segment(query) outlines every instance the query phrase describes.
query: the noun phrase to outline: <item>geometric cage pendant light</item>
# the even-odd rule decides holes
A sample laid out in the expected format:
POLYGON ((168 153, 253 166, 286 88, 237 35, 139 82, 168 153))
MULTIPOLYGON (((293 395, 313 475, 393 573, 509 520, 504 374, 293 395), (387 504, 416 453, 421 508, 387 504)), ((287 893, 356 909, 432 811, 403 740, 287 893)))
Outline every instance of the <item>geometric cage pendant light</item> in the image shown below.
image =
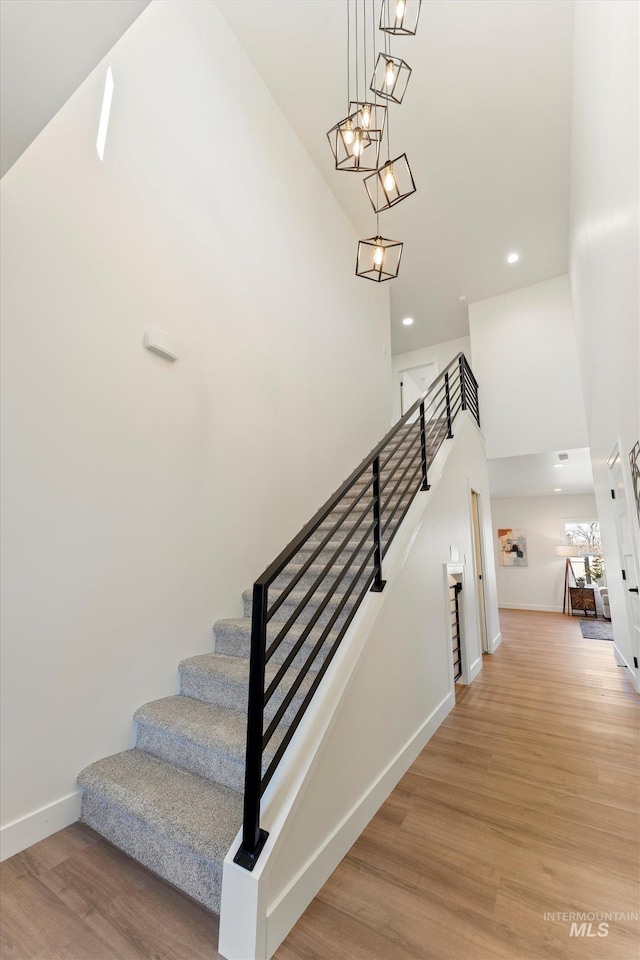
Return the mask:
POLYGON ((371 139, 377 139, 382 140, 385 128, 387 112, 387 106, 378 102, 372 98, 371 100, 353 101, 350 102, 349 113, 359 112, 359 125, 369 133, 371 139))
POLYGON ((415 183, 408 162, 406 154, 403 154, 393 160, 389 160, 372 174, 363 180, 374 211, 378 213, 391 208, 416 191, 415 183))
POLYGON ((380 23, 380 29, 387 33, 395 35, 416 35, 421 4, 421 0, 382 0, 382 5, 380 23))
POLYGON ((379 154, 386 117, 386 107, 378 103, 376 97, 367 96, 366 90, 360 97, 360 78, 365 79, 367 72, 367 45, 366 26, 369 18, 372 28, 375 47, 374 5, 363 3, 363 17, 359 17, 360 0, 347 0, 347 91, 348 115, 332 127, 327 134, 337 170, 356 172, 375 172, 379 164, 379 154), (352 6, 355 20, 355 34, 351 35, 352 6))
POLYGON ((337 170, 357 172, 365 172, 376 171, 378 166, 381 140, 381 133, 369 128, 373 116, 371 112, 356 109, 345 118, 337 123, 328 131, 327 135, 337 170))
POLYGON ((379 52, 373 76, 371 81, 370 88, 378 96, 396 103, 401 103, 405 93, 412 72, 410 66, 403 60, 388 53, 379 52))
POLYGON ((399 270, 403 247, 402 242, 389 239, 378 234, 374 237, 359 241, 356 265, 356 275, 376 282, 380 282, 397 277, 399 270))

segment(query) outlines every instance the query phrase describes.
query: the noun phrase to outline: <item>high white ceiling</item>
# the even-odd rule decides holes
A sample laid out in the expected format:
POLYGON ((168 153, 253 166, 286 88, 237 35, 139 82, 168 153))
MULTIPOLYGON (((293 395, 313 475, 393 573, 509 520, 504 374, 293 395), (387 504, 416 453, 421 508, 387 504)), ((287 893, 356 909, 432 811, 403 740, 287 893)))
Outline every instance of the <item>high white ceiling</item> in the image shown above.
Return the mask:
POLYGON ((561 496, 571 494, 593 493, 594 487, 589 447, 570 450, 505 458, 492 459, 488 461, 490 488, 491 496, 500 498, 542 496, 561 496), (562 467, 553 466, 559 462, 559 452, 566 452, 569 456, 562 467), (557 487, 562 492, 556 493, 557 487))
MULTIPOLYGON (((458 302, 460 294, 472 302, 562 274, 567 268, 567 248, 573 4, 570 0, 423 0, 418 36, 393 40, 393 52, 405 57, 414 69, 403 104, 391 109, 392 155, 407 152, 419 191, 381 218, 384 234, 406 242, 400 276, 392 282, 392 351, 399 353, 468 333, 467 306, 458 302), (517 265, 506 265, 506 255, 514 249, 522 256, 517 265), (416 322, 404 328, 400 320, 410 314, 416 322)), ((223 13, 356 228, 364 238, 375 234, 375 219, 359 176, 334 170, 325 132, 346 113, 346 0, 219 0, 223 13)))
POLYGON ((0 38, 1 46, 0 109, 1 117, 0 146, 0 176, 7 171, 150 2, 148 0, 0 0, 0 38))

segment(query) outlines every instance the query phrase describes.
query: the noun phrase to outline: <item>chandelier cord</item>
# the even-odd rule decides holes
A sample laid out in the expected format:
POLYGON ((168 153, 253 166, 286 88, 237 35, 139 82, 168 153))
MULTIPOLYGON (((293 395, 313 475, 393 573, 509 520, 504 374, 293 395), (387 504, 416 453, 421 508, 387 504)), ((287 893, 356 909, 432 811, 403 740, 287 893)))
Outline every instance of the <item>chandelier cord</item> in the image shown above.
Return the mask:
POLYGON ((346 0, 347 20, 347 95, 347 113, 349 112, 350 96, 351 92, 350 63, 350 0, 346 0))

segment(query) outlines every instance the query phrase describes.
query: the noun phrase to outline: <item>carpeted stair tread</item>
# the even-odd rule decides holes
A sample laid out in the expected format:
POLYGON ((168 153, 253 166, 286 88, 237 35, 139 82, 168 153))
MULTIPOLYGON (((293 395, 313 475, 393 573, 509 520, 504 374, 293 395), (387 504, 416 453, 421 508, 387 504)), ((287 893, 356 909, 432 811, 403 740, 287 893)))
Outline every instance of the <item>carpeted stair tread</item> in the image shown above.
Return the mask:
MULTIPOLYGON (((371 544, 364 544, 359 550, 354 560, 347 566, 354 551, 347 548, 338 556, 330 567, 326 565, 332 558, 328 558, 323 562, 319 557, 314 559, 297 582, 294 588, 307 590, 320 576, 324 575, 319 587, 320 589, 325 582, 329 586, 344 572, 344 582, 349 583, 352 575, 364 561, 371 544)), ((301 570, 307 560, 297 560, 289 564, 282 573, 274 581, 270 589, 269 598, 270 602, 288 585, 301 570)))
MULTIPOLYGON (((280 622, 286 621, 298 606, 306 597, 308 590, 297 589, 297 585, 273 614, 273 619, 280 622)), ((318 622, 321 624, 330 618, 342 601, 351 584, 353 577, 347 574, 331 595, 324 609, 318 622)), ((299 616, 299 623, 308 621, 325 599, 332 586, 320 584, 314 593, 306 602, 299 616)), ((243 601, 245 617, 251 617, 252 609, 252 590, 248 590, 243 593, 243 601)), ((373 559, 371 558, 361 577, 372 571, 373 565, 373 559)), ((347 602, 358 595, 357 585, 351 593, 347 602)), ((356 574, 359 567, 354 562, 352 568, 356 574)), ((270 601, 276 598, 278 592, 274 591, 270 601)))
POLYGON ((85 768, 78 777, 78 784, 85 789, 99 795, 103 800, 116 805, 133 817, 144 820, 207 860, 224 859, 242 821, 242 797, 235 791, 225 786, 200 777, 138 749, 133 749, 102 759, 85 768))
MULTIPOLYGON (((241 712, 246 715, 248 701, 249 659, 217 653, 200 655, 183 660, 179 666, 181 682, 181 695, 241 712)), ((289 668, 279 684, 277 689, 266 705, 265 716, 269 720, 273 717, 297 676, 297 672, 289 668)), ((310 670, 298 689, 284 718, 284 722, 296 713, 315 677, 315 673, 310 670)), ((269 662, 265 670, 265 689, 269 686, 280 668, 277 663, 269 662)))
MULTIPOLYGON (((138 724, 137 747, 203 777, 213 780, 239 791, 243 790, 246 743, 246 714, 185 696, 172 696, 148 703, 136 711, 134 718, 138 724)), ((282 722, 262 755, 265 770, 287 728, 282 722)))
POLYGON ((80 819, 116 846, 214 912, 220 910, 224 858, 242 823, 242 798, 239 793, 200 777, 135 748, 100 760, 83 770, 78 779, 83 791, 80 819))
MULTIPOLYGON (((218 620, 214 626, 215 651, 237 658, 248 658, 250 653, 251 618, 218 620)), ((306 625, 295 623, 288 631, 286 636, 272 656, 272 662, 277 664, 282 662, 300 637, 306 625)), ((325 627, 314 625, 294 661, 294 666, 300 666, 319 638, 325 627)), ((349 612, 349 604, 347 604, 329 633, 315 663, 317 669, 321 665, 328 649, 349 612)), ((282 622, 272 621, 267 626, 267 645, 273 642, 283 626, 282 622)))

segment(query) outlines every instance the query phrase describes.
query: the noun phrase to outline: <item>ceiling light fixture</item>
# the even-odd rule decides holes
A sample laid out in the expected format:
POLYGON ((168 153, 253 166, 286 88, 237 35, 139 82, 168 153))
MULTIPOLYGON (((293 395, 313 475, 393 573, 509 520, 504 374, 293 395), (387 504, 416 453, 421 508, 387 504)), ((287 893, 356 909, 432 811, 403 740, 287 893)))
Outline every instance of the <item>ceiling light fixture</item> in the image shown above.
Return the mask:
POLYGON ((461 303, 466 303, 467 301, 467 296, 465 295, 461 295, 456 299, 461 303))
POLYGON ((376 172, 364 178, 365 187, 374 211, 377 213, 390 208, 415 192, 416 188, 406 155, 405 153, 393 160, 389 160, 376 172))
POLYGON ((410 66, 401 58, 393 56, 389 53, 379 53, 370 87, 371 91, 383 98, 396 103, 401 103, 406 91, 412 71, 410 66))
POLYGON ((519 254, 515 252, 513 252, 508 255, 507 260, 508 263, 511 264, 518 262, 519 258, 519 254))
POLYGON ((379 282, 397 277, 399 270, 403 246, 402 242, 385 238, 378 234, 374 237, 359 241, 356 266, 356 275, 368 279, 379 282))
POLYGON ((558 468, 562 468, 564 467, 564 463, 557 463, 553 464, 553 467, 557 469, 558 468))
POLYGON ((554 492, 562 492, 562 488, 554 488, 554 492))
MULTIPOLYGON (((379 215, 417 190, 405 153, 393 158, 390 150, 389 117, 388 109, 391 103, 401 103, 411 75, 411 67, 401 58, 393 55, 391 48, 392 34, 414 35, 416 30, 422 0, 381 0, 380 30, 384 39, 376 51, 375 2, 346 0, 347 53, 346 58, 348 114, 327 132, 337 170, 371 173, 365 180, 365 187, 376 216, 376 234, 359 242, 356 261, 356 275, 379 282, 398 276, 403 247, 402 242, 383 237, 380 227, 379 215), (386 160, 381 165, 380 154, 385 126, 387 142, 386 160), (361 80, 365 86, 370 75, 371 97, 365 89, 361 100, 361 80), (374 65, 372 77, 368 70, 368 56, 374 65)), ((403 323, 410 326, 413 318, 407 318, 403 323)))
POLYGON ((402 322, 404 326, 409 326, 413 324, 414 323, 414 319, 410 317, 406 317, 408 318, 404 318, 402 322))
POLYGON ((379 164, 379 153, 386 113, 386 108, 378 107, 375 98, 370 101, 360 99, 360 81, 363 74, 363 84, 366 84, 367 62, 366 22, 367 18, 367 7, 363 7, 363 17, 359 18, 359 3, 355 0, 355 37, 352 44, 351 0, 347 0, 347 93, 348 115, 328 130, 327 135, 337 170, 351 172, 376 172, 379 164), (352 50, 354 55, 354 84, 352 85, 352 50), (355 99, 352 99, 352 86, 355 87, 355 99))
POLYGON ((383 0, 381 13, 380 30, 393 35, 415 35, 416 33, 421 4, 421 0, 383 0))

